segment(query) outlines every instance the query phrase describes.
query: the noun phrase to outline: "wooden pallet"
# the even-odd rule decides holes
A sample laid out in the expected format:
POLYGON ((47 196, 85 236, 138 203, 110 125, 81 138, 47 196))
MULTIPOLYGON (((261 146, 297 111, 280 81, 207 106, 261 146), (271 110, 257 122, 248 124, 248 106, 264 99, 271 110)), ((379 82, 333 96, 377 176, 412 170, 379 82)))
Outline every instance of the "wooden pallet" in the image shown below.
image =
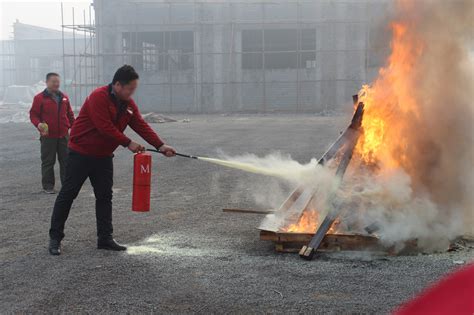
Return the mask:
MULTIPOLYGON (((327 252, 342 251, 368 251, 385 253, 389 255, 410 255, 418 252, 417 241, 413 240, 407 241, 402 251, 396 251, 393 246, 384 246, 377 237, 368 235, 352 234, 326 234, 321 243, 317 251, 327 252)), ((303 245, 306 245, 312 238, 315 235, 311 233, 294 233, 260 230, 260 239, 266 241, 272 241, 275 245, 275 249, 277 252, 288 253, 298 253, 303 245)))
MULTIPOLYGON (((326 234, 318 250, 329 251, 337 251, 344 250, 349 251, 360 250, 383 251, 387 250, 379 242, 379 238, 372 236, 350 234, 326 234)), ((314 235, 310 233, 295 233, 277 232, 261 230, 260 233, 260 239, 274 242, 276 251, 281 252, 289 252, 294 253, 299 252, 302 246, 308 244, 308 243, 314 235)))

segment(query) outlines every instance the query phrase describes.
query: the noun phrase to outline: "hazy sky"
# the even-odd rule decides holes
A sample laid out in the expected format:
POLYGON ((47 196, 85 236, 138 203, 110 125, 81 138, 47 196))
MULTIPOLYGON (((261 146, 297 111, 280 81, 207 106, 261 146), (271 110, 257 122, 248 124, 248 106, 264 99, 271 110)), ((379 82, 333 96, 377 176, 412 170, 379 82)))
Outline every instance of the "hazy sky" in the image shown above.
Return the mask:
POLYGON ((65 0, 37 1, 32 0, 26 1, 18 0, 14 1, 10 0, 0 0, 0 39, 8 39, 12 37, 12 25, 17 18, 22 23, 35 25, 61 30, 61 2, 63 2, 64 10, 65 24, 72 24, 72 8, 75 7, 75 13, 76 23, 83 23, 83 10, 86 10, 86 15, 88 19, 88 8, 92 0, 75 0, 69 1, 65 0))

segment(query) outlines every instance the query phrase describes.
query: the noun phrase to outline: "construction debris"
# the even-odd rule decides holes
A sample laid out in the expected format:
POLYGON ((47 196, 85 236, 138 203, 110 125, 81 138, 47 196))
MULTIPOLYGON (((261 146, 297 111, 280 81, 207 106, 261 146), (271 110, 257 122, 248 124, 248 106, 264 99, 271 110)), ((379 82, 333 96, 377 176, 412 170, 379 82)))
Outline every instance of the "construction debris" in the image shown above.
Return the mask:
POLYGON ((163 115, 152 112, 150 112, 142 115, 145 121, 149 123, 162 123, 173 122, 177 122, 177 120, 171 118, 163 115))

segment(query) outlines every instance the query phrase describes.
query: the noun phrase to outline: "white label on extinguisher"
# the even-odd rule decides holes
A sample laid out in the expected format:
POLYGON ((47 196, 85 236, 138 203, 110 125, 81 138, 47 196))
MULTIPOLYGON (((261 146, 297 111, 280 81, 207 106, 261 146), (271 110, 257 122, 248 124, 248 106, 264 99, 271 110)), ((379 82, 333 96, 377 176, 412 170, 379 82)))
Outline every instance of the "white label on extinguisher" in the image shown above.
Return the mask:
POLYGON ((146 165, 140 165, 140 173, 142 174, 146 173, 150 173, 150 165, 148 164, 146 165))

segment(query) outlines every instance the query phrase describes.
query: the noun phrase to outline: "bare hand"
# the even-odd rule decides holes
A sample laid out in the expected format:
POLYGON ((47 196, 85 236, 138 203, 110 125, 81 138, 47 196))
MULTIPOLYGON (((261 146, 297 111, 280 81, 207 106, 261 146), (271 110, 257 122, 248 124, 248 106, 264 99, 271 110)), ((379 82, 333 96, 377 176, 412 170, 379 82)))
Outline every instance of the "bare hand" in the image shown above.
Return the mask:
POLYGON ((37 127, 38 131, 39 131, 41 136, 47 136, 48 134, 48 128, 44 125, 46 124, 40 123, 39 123, 37 127))
POLYGON ((164 144, 159 149, 159 151, 165 155, 167 157, 171 157, 176 155, 176 150, 172 147, 168 145, 164 144))
POLYGON ((135 153, 139 153, 145 151, 145 147, 133 141, 131 141, 128 146, 128 148, 131 152, 135 153))

